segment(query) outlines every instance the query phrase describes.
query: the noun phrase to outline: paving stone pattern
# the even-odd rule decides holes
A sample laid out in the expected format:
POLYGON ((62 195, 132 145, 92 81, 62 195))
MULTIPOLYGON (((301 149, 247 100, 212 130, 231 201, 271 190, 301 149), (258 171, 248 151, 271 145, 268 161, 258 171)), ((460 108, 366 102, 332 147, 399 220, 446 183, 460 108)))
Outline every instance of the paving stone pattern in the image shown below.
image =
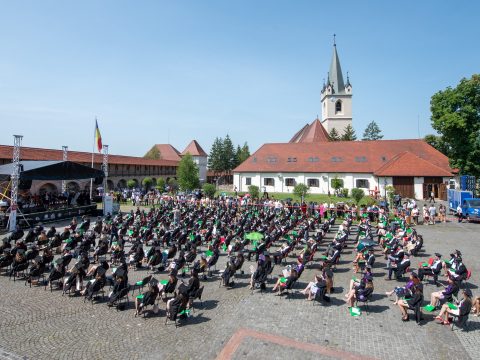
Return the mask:
MULTIPOLYGON (((354 255, 351 244, 343 254, 335 278, 335 287, 340 290, 333 295, 331 304, 314 306, 297 293, 289 299, 272 295, 270 282, 267 293, 260 294, 257 289, 252 296, 248 287, 249 275, 238 276, 234 289, 219 288, 218 276, 203 283, 205 287, 203 306, 196 305, 195 313, 177 329, 172 325, 164 325, 165 311, 144 318, 135 318, 132 304, 124 312, 109 308, 103 303, 84 303, 82 298, 62 296, 60 291, 46 291, 41 287, 26 287, 23 281, 12 282, 2 274, 0 280, 0 359, 103 359, 107 358, 138 359, 214 359, 239 328, 251 329, 304 342, 379 359, 475 359, 480 352, 480 321, 470 315, 468 331, 454 330, 435 323, 432 315, 425 315, 425 322, 419 326, 413 321, 402 323, 399 311, 384 294, 396 285, 396 281, 385 282, 385 261, 378 255, 375 267, 375 294, 368 313, 356 318, 349 316, 343 295, 352 275, 351 264, 354 255)), ((431 226, 419 226, 418 231, 425 237, 425 252, 413 260, 413 264, 423 261, 437 251, 447 256, 454 249, 461 249, 466 265, 474 272, 469 287, 478 295, 480 266, 477 260, 480 225, 448 223, 431 226)), ((326 359, 330 357, 272 343, 262 340, 248 338, 239 345, 233 355, 233 359, 278 359, 285 358, 326 359)), ((296 288, 297 292, 313 279, 316 268, 305 270, 296 288)), ((130 283, 145 277, 146 269, 129 272, 130 283)), ((430 284, 426 289, 426 300, 436 287, 430 284)), ((221 255, 218 268, 223 268, 227 256, 221 255)), ((166 278, 166 273, 154 275, 159 279, 166 278)), ((272 273, 279 274, 281 269, 277 266, 272 273)), ((326 240, 321 248, 322 252, 330 240, 326 240)), ((245 262, 245 270, 254 262, 245 262)))

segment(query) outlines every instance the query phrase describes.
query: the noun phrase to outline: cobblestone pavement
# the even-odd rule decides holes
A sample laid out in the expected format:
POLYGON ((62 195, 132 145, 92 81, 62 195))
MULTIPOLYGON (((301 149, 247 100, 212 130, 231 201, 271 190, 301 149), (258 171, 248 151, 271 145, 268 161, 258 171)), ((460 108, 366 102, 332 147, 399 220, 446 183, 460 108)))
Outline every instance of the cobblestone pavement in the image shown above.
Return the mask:
MULTIPOLYGON (((384 294, 397 283, 385 281, 384 260, 378 256, 375 268, 375 294, 368 313, 356 318, 350 316, 345 305, 343 294, 351 276, 352 245, 345 251, 335 275, 336 291, 329 305, 313 305, 297 293, 289 299, 276 296, 269 292, 261 294, 257 290, 252 296, 247 284, 249 279, 247 274, 239 276, 234 289, 219 288, 218 277, 205 282, 203 307, 199 303, 193 315, 178 328, 171 325, 164 326, 165 314, 163 308, 158 315, 135 319, 131 304, 129 310, 119 311, 109 308, 103 303, 84 303, 82 298, 62 297, 59 291, 46 291, 41 287, 26 287, 23 281, 12 282, 4 275, 0 275, 0 359, 72 359, 93 359, 116 358, 141 359, 215 359, 239 328, 268 334, 265 338, 245 337, 231 353, 231 358, 264 359, 293 358, 316 359, 329 359, 338 358, 336 351, 378 359, 475 359, 480 351, 480 323, 477 318, 469 316, 469 331, 454 330, 435 323, 430 315, 425 315, 426 320, 420 327, 413 321, 401 322, 399 311, 384 294), (307 347, 303 349, 268 340, 268 336, 280 336, 302 343, 330 349, 331 353, 316 353, 307 347)), ((480 225, 448 223, 431 226, 421 226, 417 229, 425 237, 425 251, 420 258, 414 258, 413 264, 423 261, 437 251, 447 256, 454 249, 461 249, 466 265, 474 272, 469 287, 478 295, 480 265, 477 259, 478 253, 480 225)), ((313 279, 315 268, 305 270, 296 288, 300 289, 313 279)), ((130 272, 130 283, 144 277, 146 270, 130 272)), ((426 289, 426 300, 436 288, 430 284, 426 289)), ((222 256, 218 268, 222 268, 227 256, 222 256)), ((163 273, 155 276, 160 279, 167 276, 163 273)), ((272 273, 279 274, 280 268, 276 267, 272 273)), ((246 262, 244 270, 252 263, 246 262)))

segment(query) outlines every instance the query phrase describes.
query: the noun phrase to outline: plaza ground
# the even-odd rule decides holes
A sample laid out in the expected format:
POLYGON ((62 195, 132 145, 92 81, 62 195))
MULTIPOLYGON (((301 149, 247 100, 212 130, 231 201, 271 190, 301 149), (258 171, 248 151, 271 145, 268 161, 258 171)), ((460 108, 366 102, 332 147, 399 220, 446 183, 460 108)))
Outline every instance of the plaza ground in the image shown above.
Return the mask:
MULTIPOLYGON (((218 274, 201 284, 205 286, 202 306, 197 301, 195 312, 177 328, 172 325, 165 326, 164 303, 159 314, 136 319, 132 307, 122 312, 109 308, 102 302, 92 305, 81 298, 71 298, 61 295, 61 291, 46 291, 41 287, 26 287, 23 281, 12 282, 2 274, 0 280, 0 359, 65 359, 69 358, 86 359, 122 358, 127 359, 270 359, 291 358, 314 359, 358 358, 383 359, 474 359, 480 351, 480 321, 471 315, 467 331, 456 330, 452 332, 449 327, 437 324, 431 314, 424 314, 425 320, 420 326, 413 321, 405 323, 401 321, 399 311, 386 296, 384 292, 396 285, 396 281, 385 282, 385 261, 379 255, 374 270, 375 294, 368 313, 356 318, 349 316, 343 295, 352 276, 351 263, 354 256, 351 243, 343 254, 334 278, 335 292, 329 305, 314 305, 298 293, 287 299, 271 294, 272 281, 267 285, 268 291, 262 294, 256 290, 252 295, 248 287, 249 271, 235 279, 235 287, 229 290, 219 287, 218 274)), ((453 223, 419 226, 417 231, 424 235, 425 246, 420 258, 413 258, 412 265, 424 261, 436 251, 446 256, 455 249, 461 250, 466 264, 473 274, 469 284, 475 295, 479 295, 479 281, 480 265, 478 261, 479 224, 453 223)), ((297 291, 303 288, 313 277, 317 270, 315 266, 305 270, 296 287, 297 291)), ((130 284, 146 276, 146 269, 129 272, 130 284)), ((433 285, 427 285, 425 292, 425 298, 438 289, 433 285)), ((222 269, 227 258, 223 253, 216 268, 222 269)), ((330 233, 319 249, 324 250, 334 234, 330 233)), ((154 275, 159 279, 167 278, 165 273, 154 275)), ((244 269, 248 269, 254 262, 245 262, 244 269)), ((272 274, 279 274, 281 269, 277 265, 272 274)), ((317 251, 316 264, 321 253, 317 251)))

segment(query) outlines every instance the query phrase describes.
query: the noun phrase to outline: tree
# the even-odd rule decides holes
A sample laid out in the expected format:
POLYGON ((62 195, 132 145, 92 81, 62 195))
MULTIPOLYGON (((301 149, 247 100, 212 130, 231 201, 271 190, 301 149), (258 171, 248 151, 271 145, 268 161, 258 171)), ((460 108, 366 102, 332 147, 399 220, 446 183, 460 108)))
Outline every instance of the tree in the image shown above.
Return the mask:
POLYGON ((182 158, 179 163, 177 171, 178 182, 181 190, 187 191, 192 190, 199 187, 200 182, 199 181, 199 170, 192 157, 188 152, 182 158))
POLYGON ((250 195, 252 199, 258 199, 260 194, 260 191, 258 186, 254 185, 250 185, 249 187, 248 185, 248 192, 250 195))
POLYGON ((293 193, 302 200, 306 198, 310 189, 309 188, 308 186, 302 183, 298 183, 300 184, 296 184, 293 190, 293 193))
POLYGON ((235 151, 234 146, 228 134, 227 134, 224 140, 223 141, 221 155, 221 168, 223 172, 227 172, 231 171, 234 167, 235 161, 235 151))
POLYGON ((448 156, 449 150, 447 145, 444 141, 442 136, 432 135, 434 134, 429 134, 424 137, 424 141, 426 142, 437 150, 443 153, 444 155, 448 156))
POLYGON ((353 127, 349 124, 350 125, 347 125, 341 138, 342 141, 353 141, 357 139, 355 131, 353 127))
POLYGON ((215 195, 216 189, 215 185, 209 183, 205 183, 203 186, 203 190, 206 196, 212 199, 215 195))
POLYGON ((165 190, 166 182, 164 178, 158 178, 157 181, 157 185, 156 183, 157 187, 156 185, 157 189, 161 192, 164 192, 165 190))
POLYGON ((142 184, 146 190, 149 190, 150 188, 153 184, 153 179, 150 177, 146 177, 142 180, 142 184))
POLYGON ((480 176, 480 163, 478 160, 480 156, 480 74, 475 74, 469 79, 463 78, 455 88, 448 87, 444 90, 440 91, 433 95, 430 102, 432 127, 442 136, 442 140, 445 144, 448 150, 448 154, 451 168, 458 168, 462 174, 467 174, 476 176, 480 176))
POLYGON ((221 138, 216 137, 213 144, 208 157, 208 168, 216 173, 220 173, 222 171, 222 167, 221 160, 222 154, 223 142, 221 138))
POLYGON ((143 157, 146 159, 150 159, 157 160, 161 158, 161 156, 160 152, 156 146, 153 146, 143 157))
POLYGON ((237 146, 236 161, 236 165, 234 168, 242 163, 250 157, 250 153, 249 148, 247 142, 245 142, 243 146, 240 149, 240 146, 237 146))
POLYGON ((379 127, 377 123, 374 120, 368 124, 363 134, 363 136, 362 140, 366 141, 373 140, 379 140, 383 138, 383 136, 379 127))
POLYGON ((177 180, 173 178, 170 178, 168 182, 169 191, 172 193, 176 193, 178 190, 179 186, 177 180))
POLYGON ((334 128, 333 127, 329 134, 330 140, 333 141, 340 141, 340 137, 336 129, 334 128))
POLYGON ((131 179, 127 181, 127 187, 130 189, 132 189, 136 187, 137 183, 135 180, 131 179))
POLYGON ((352 198, 356 201, 357 205, 365 195, 364 191, 362 189, 356 188, 352 188, 351 193, 352 198))
POLYGON ((339 179, 336 175, 331 181, 331 185, 334 190, 335 190, 335 194, 339 194, 338 193, 341 188, 343 188, 344 184, 343 179, 339 179))

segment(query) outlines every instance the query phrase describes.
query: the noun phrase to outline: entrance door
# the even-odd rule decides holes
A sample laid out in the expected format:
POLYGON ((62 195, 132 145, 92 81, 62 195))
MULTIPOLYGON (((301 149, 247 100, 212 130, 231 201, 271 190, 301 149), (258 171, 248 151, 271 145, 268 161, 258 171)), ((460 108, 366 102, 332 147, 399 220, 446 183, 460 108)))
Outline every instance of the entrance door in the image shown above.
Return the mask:
POLYGON ((413 198, 415 197, 414 186, 414 178, 412 177, 393 177, 393 185, 396 191, 396 193, 402 196, 402 198, 413 198))

